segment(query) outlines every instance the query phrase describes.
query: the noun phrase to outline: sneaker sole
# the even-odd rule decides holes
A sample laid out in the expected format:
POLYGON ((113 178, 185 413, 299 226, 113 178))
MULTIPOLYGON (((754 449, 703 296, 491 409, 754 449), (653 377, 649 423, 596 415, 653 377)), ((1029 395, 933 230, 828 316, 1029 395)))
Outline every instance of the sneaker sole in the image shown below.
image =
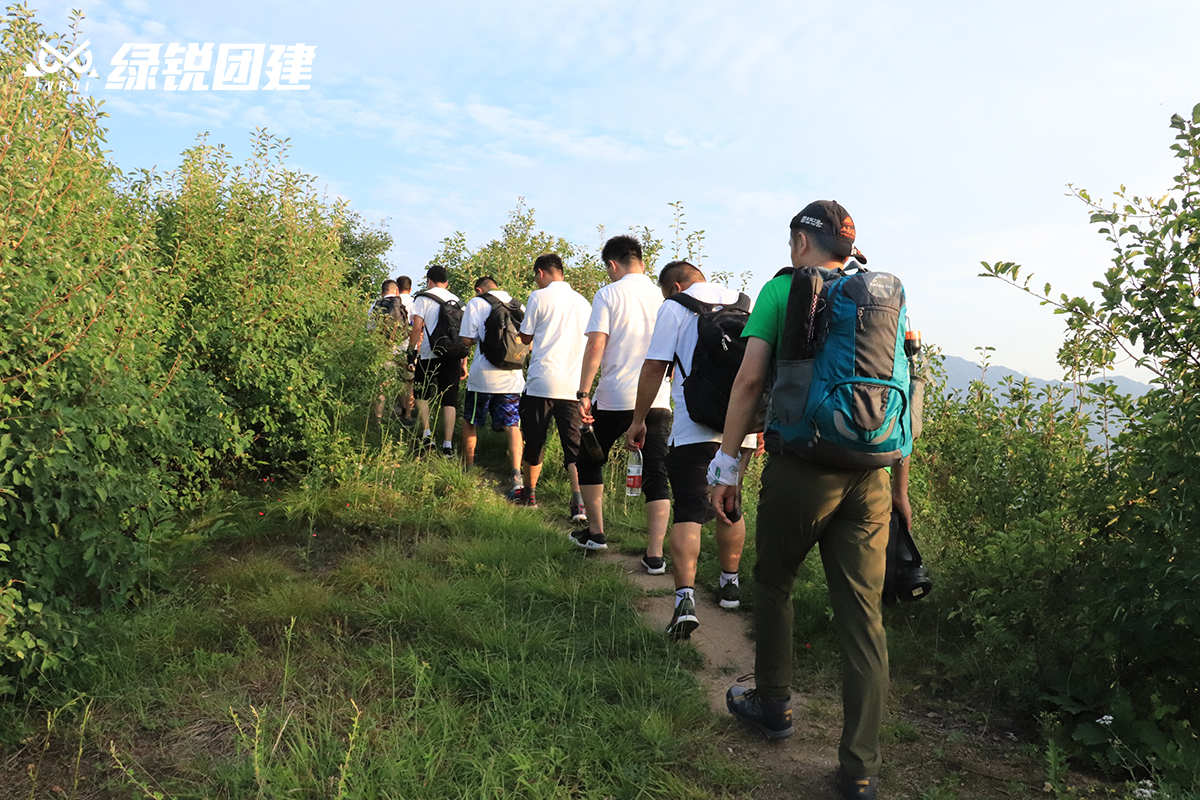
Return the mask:
POLYGON ((666 570, 665 562, 661 567, 655 568, 650 567, 644 560, 641 563, 647 574, 652 575, 660 575, 665 574, 666 570))
POLYGON ((567 537, 578 547, 589 550, 603 550, 608 548, 607 543, 599 544, 594 542, 590 539, 582 542, 570 535, 567 537))
POLYGON ((583 524, 587 522, 587 515, 574 515, 570 517, 570 522, 577 524, 583 524))
POLYGON ((666 632, 669 637, 677 639, 685 639, 690 638, 691 634, 699 627, 699 623, 696 617, 688 615, 675 620, 668 627, 666 632))
POLYGON ((732 701, 727 698, 727 707, 732 716, 740 721, 753 727, 769 739, 781 739, 789 737, 794 733, 794 725, 782 730, 774 730, 754 720, 747 718, 739 713, 739 707, 732 701))
POLYGON ((732 610, 736 609, 740 607, 740 600, 725 600, 723 599, 719 601, 719 606, 724 609, 732 610))

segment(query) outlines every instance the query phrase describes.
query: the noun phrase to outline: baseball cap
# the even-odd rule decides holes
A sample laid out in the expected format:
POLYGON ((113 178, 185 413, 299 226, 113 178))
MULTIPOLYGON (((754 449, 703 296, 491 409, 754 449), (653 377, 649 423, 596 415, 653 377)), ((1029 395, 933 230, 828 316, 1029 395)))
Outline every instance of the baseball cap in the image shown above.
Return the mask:
POLYGON ((854 222, 844 207, 836 201, 817 200, 809 204, 792 219, 789 226, 792 230, 803 228, 819 231, 826 234, 825 241, 831 249, 833 254, 844 258, 853 255, 862 263, 866 263, 866 259, 854 246, 856 233, 854 222))

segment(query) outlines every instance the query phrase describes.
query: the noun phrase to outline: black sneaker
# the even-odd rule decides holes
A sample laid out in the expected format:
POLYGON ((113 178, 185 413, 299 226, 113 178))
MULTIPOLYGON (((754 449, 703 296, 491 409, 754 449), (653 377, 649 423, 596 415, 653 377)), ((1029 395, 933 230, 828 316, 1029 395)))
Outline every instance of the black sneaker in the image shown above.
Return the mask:
POLYGON ((664 574, 666 570, 664 557, 660 556, 656 557, 643 554, 641 562, 647 573, 651 575, 659 575, 664 574))
POLYGON ((739 585, 730 581, 718 590, 720 608, 732 610, 737 609, 740 605, 741 594, 739 585))
POLYGON ((837 775, 837 786, 843 800, 875 800, 877 793, 877 777, 857 779, 848 778, 839 768, 837 775))
POLYGON ((732 715, 752 725, 769 738, 776 739, 785 738, 793 734, 791 700, 771 700, 760 696, 755 689, 750 689, 736 684, 727 691, 726 701, 728 709, 732 715))
POLYGON ((569 538, 579 547, 591 550, 600 550, 607 549, 607 540, 604 533, 592 533, 588 528, 583 528, 569 534, 569 538))
POLYGON ((453 446, 447 446, 443 445, 441 449, 442 456, 449 461, 455 457, 453 446))
POLYGON ((694 601, 691 597, 685 597, 676 604, 672 619, 666 630, 667 635, 672 638, 679 639, 690 638, 691 633, 698 628, 699 624, 696 612, 694 601))
POLYGON ((574 523, 587 524, 587 519, 586 508, 584 504, 580 503, 570 503, 569 510, 570 521, 574 523))

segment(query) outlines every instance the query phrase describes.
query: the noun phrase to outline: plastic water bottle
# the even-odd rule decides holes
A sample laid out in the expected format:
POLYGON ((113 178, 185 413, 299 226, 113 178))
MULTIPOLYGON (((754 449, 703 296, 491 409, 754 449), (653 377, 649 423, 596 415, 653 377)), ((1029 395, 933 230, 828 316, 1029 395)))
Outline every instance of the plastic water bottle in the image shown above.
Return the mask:
POLYGON ((640 450, 635 450, 630 452, 627 460, 626 483, 626 495, 630 497, 637 497, 641 495, 642 487, 643 458, 640 450))

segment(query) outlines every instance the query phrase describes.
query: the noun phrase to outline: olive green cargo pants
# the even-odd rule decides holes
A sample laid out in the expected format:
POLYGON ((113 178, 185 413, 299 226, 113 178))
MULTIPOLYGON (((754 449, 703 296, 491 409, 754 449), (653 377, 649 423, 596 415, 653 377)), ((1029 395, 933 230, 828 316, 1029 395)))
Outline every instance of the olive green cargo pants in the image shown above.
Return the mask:
POLYGON ((889 683, 887 646, 881 610, 891 503, 890 476, 884 468, 852 472, 809 463, 791 454, 771 454, 763 471, 756 530, 757 562, 755 566, 756 686, 765 698, 782 699, 790 696, 793 650, 793 585, 802 562, 812 547, 818 544, 843 654, 843 697, 844 725, 838 756, 843 772, 851 778, 876 777, 880 767, 879 733, 889 683))

